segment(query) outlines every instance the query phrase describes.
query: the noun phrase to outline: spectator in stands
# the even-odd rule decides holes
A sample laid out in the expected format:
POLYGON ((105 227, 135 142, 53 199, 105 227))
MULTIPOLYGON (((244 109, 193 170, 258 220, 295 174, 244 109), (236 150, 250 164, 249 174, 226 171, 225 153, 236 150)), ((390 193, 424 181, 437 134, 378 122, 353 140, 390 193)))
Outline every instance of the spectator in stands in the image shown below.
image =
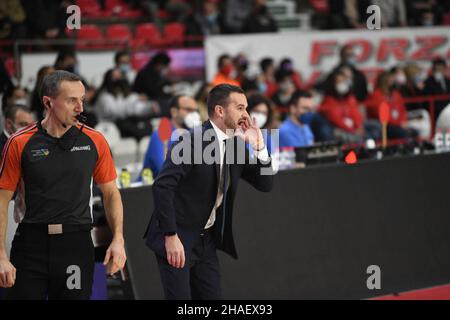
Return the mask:
MULTIPOLYGON (((450 95, 450 79, 446 75, 447 67, 446 60, 442 58, 435 58, 432 63, 432 67, 430 76, 426 79, 424 93, 427 95, 450 95)), ((442 100, 436 101, 435 106, 435 118, 436 120, 440 113, 446 106, 450 101, 450 100, 442 100)))
POLYGON ((14 39, 24 38, 26 35, 26 27, 24 23, 26 18, 24 10, 20 0, 2 0, 0 3, 0 39, 9 39, 16 40, 14 39))
POLYGON ((215 34, 220 34, 225 32, 225 28, 222 14, 221 14, 217 0, 208 0, 201 3, 197 3, 197 6, 195 6, 193 12, 189 14, 185 22, 186 26, 186 34, 192 36, 205 36, 215 34))
POLYGON ((6 88, 14 86, 13 85, 10 76, 7 70, 6 70, 4 61, 0 58, 0 97, 6 89, 6 88))
POLYGON ((344 67, 350 68, 352 72, 352 90, 355 96, 358 101, 364 101, 367 97, 368 93, 367 86, 367 81, 365 75, 361 71, 356 68, 356 64, 355 55, 353 50, 351 46, 342 46, 340 53, 340 62, 330 74, 326 81, 327 84, 330 80, 329 78, 333 76, 336 72, 344 67))
POLYGON ((312 96, 309 92, 303 91, 296 91, 293 95, 289 103, 289 112, 288 117, 281 125, 279 129, 279 148, 288 147, 302 147, 312 145, 314 142, 314 136, 309 125, 311 122, 313 115, 312 111, 313 107, 313 101, 312 96))
POLYGON ((279 66, 277 70, 280 72, 289 73, 291 74, 291 78, 296 88, 300 90, 303 89, 303 86, 300 73, 294 69, 294 65, 292 59, 288 58, 283 58, 280 62, 279 66))
POLYGON ((380 7, 381 15, 382 19, 381 20, 382 27, 399 27, 397 26, 403 27, 407 26, 407 13, 405 4, 405 0, 372 0, 372 4, 376 5, 380 7))
POLYGON ((80 72, 79 63, 76 52, 72 47, 68 47, 60 50, 55 61, 54 66, 55 70, 64 70, 75 74, 79 76, 83 80, 81 80, 86 90, 85 94, 85 98, 84 102, 86 106, 92 104, 91 101, 96 92, 95 88, 90 85, 86 79, 82 76, 80 72))
POLYGON ((26 106, 17 104, 18 105, 13 105, 9 107, 5 111, 4 128, 2 133, 0 136, 0 152, 2 152, 7 140, 11 135, 27 126, 33 122, 33 116, 30 110, 26 106))
POLYGON ((295 84, 292 79, 292 71, 288 71, 278 70, 276 73, 276 80, 278 85, 278 89, 272 97, 273 102, 274 102, 276 107, 285 108, 289 107, 292 96, 296 90, 295 84))
MULTIPOLYGON (((411 98, 423 96, 424 94, 426 75, 416 63, 412 63, 407 65, 406 65, 404 69, 407 81, 403 91, 402 92, 403 97, 407 98, 411 98)), ((426 103, 419 103, 415 102, 413 103, 406 103, 407 110, 426 109, 426 103)))
POLYGON ((236 80, 241 84, 241 88, 248 94, 250 90, 251 91, 257 92, 259 88, 258 87, 257 81, 254 77, 250 77, 248 73, 249 63, 247 56, 243 53, 239 53, 236 57, 233 58, 233 61, 236 72, 236 80))
POLYGON ((226 33, 240 33, 243 27, 245 21, 248 16, 252 11, 253 5, 254 0, 224 0, 225 3, 222 9, 224 12, 224 20, 226 27, 226 33))
POLYGON ((258 88, 260 92, 264 94, 268 97, 272 97, 278 89, 278 88, 275 76, 275 67, 274 60, 268 57, 264 58, 260 61, 261 74, 258 79, 258 88))
MULTIPOLYGON (((199 111, 196 101, 192 97, 185 95, 177 95, 169 100, 170 117, 172 125, 172 133, 177 129, 191 129, 201 123, 199 111)), ((153 131, 144 159, 143 167, 152 169, 153 177, 156 177, 162 166, 165 158, 163 141, 159 137, 158 131, 153 131)), ((171 137, 174 138, 169 140, 166 151, 168 150, 176 137, 171 137)))
POLYGON ((367 9, 371 4, 371 0, 345 0, 345 5, 344 12, 347 24, 352 28, 362 29, 367 27, 366 23, 368 18, 367 9))
POLYGON ((159 108, 149 101, 145 95, 140 95, 131 91, 128 81, 124 79, 119 69, 110 69, 105 74, 103 82, 101 86, 98 90, 93 100, 98 118, 102 121, 110 121, 116 123, 123 137, 133 137, 138 140, 151 133, 151 127, 149 121, 150 116, 157 112, 159 113, 159 108))
POLYGON ((395 82, 396 74, 391 71, 380 73, 377 80, 375 90, 368 99, 365 104, 368 118, 378 120, 380 107, 382 103, 386 103, 389 105, 390 113, 387 130, 388 138, 395 139, 413 137, 417 137, 417 131, 408 127, 408 117, 402 96, 396 86, 395 82))
POLYGON ((28 101, 27 92, 22 87, 12 85, 14 86, 9 86, 6 88, 4 93, 2 97, 2 111, 4 115, 5 113, 7 108, 16 104, 28 106, 28 101))
POLYGON ((253 11, 248 15, 243 24, 242 33, 258 33, 277 32, 278 28, 276 22, 273 18, 266 5, 266 0, 254 0, 253 11))
POLYGON ((365 121, 359 109, 358 102, 352 91, 352 88, 346 75, 342 71, 337 71, 331 76, 329 81, 326 86, 325 96, 319 110, 334 127, 334 133, 335 137, 345 142, 361 142, 365 139, 371 138, 377 140, 380 136, 380 125, 375 121, 365 121))
POLYGON ((240 83, 236 79, 237 73, 232 59, 228 54, 224 54, 219 57, 218 62, 218 68, 219 70, 212 82, 213 87, 214 86, 225 83, 237 86, 240 86, 240 83))
POLYGON ((201 121, 203 122, 209 119, 209 118, 206 101, 208 94, 212 87, 209 83, 204 83, 198 90, 195 95, 194 98, 199 108, 200 118, 201 116, 201 121))
POLYGON ((408 18, 408 24, 414 26, 430 26, 437 25, 441 24, 442 20, 442 16, 445 11, 445 4, 442 3, 435 0, 406 0, 406 6, 408 18))
POLYGON ((147 95, 148 99, 155 100, 161 105, 167 102, 172 95, 172 84, 168 77, 171 59, 166 52, 157 52, 149 61, 137 74, 132 90, 138 93, 147 95))
POLYGON ((26 20, 29 36, 34 37, 53 39, 66 36, 64 32, 66 25, 67 15, 66 10, 67 6, 71 5, 73 1, 51 0, 21 0, 26 13, 26 20))
POLYGON ((395 66, 390 69, 390 73, 392 74, 394 78, 393 85, 398 92, 403 96, 405 92, 406 94, 407 88, 407 77, 403 68, 399 66, 395 66))
POLYGON ((122 72, 123 79, 130 81, 132 74, 131 59, 130 54, 127 50, 122 50, 115 53, 114 60, 115 65, 114 67, 118 69, 122 72))
MULTIPOLYGON (((264 96, 260 94, 256 93, 248 96, 247 102, 248 104, 247 111, 252 119, 255 119, 257 125, 260 129, 271 129, 272 123, 273 113, 272 104, 270 100, 264 96)), ((268 130, 264 130, 262 131, 265 143, 269 152, 272 151, 272 141, 270 133, 268 130)))
POLYGON ((35 115, 38 120, 43 120, 44 116, 44 112, 45 108, 42 103, 42 100, 40 96, 40 88, 43 82, 44 77, 49 74, 56 70, 51 66, 44 66, 39 69, 39 70, 37 74, 35 85, 35 86, 32 93, 31 101, 31 105, 30 109, 35 115))

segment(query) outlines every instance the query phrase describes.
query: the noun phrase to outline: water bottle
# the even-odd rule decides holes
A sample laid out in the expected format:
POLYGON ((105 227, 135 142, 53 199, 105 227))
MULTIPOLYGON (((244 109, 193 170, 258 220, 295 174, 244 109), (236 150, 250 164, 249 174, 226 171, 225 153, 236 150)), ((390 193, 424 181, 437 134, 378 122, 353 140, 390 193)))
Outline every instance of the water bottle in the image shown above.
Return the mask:
POLYGON ((153 183, 153 175, 151 169, 147 168, 145 168, 142 172, 142 181, 144 185, 149 185, 153 183))
POLYGON ((126 168, 122 168, 120 176, 120 184, 121 188, 126 188, 130 187, 131 183, 131 176, 129 172, 126 168))

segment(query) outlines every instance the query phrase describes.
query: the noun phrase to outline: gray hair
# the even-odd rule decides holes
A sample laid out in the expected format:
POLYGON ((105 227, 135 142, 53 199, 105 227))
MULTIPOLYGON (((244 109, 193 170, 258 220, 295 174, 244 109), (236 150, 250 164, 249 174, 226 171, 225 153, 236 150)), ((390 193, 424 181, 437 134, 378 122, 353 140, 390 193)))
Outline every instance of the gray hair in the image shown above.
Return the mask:
POLYGON ((58 70, 51 73, 44 77, 43 82, 40 89, 40 93, 41 99, 45 96, 56 97, 58 93, 61 81, 71 81, 73 82, 78 81, 82 81, 81 77, 73 73, 66 71, 62 70, 58 70))

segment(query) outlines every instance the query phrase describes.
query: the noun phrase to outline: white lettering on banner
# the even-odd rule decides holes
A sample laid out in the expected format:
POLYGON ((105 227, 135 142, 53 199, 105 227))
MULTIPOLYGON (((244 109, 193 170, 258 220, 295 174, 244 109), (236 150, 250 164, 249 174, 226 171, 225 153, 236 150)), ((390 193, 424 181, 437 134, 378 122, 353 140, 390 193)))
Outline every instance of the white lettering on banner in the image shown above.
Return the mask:
POLYGON ((294 64, 294 68, 299 71, 304 85, 309 86, 315 83, 324 74, 328 74, 339 62, 339 50, 344 45, 350 45, 354 50, 357 66, 365 72, 370 82, 374 81, 376 76, 380 70, 384 70, 397 64, 413 61, 428 69, 431 65, 431 60, 438 55, 450 60, 449 27, 432 27, 430 28, 391 28, 380 31, 363 30, 288 32, 273 34, 213 36, 207 37, 205 41, 207 77, 209 82, 213 79, 217 71, 217 58, 224 53, 235 55, 242 52, 246 54, 252 66, 259 70, 257 66, 260 60, 265 57, 272 57, 277 62, 286 57, 291 58, 294 64))

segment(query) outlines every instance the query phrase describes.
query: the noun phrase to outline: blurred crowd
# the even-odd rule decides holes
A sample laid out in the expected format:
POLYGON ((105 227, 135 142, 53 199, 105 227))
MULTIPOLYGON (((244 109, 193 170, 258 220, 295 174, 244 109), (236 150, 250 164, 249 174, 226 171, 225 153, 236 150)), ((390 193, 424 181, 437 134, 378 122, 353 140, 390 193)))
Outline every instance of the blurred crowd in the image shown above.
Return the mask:
MULTIPOLYGON (((110 9, 112 15, 120 12, 124 6, 142 13, 140 22, 151 22, 160 26, 165 23, 180 22, 186 26, 186 35, 191 36, 203 36, 213 34, 275 32, 279 30, 276 19, 270 11, 266 0, 194 0, 190 1, 184 0, 119 0, 115 1, 101 0, 92 0, 102 10, 110 9)), ((310 28, 318 29, 366 28, 366 22, 369 16, 366 10, 369 5, 374 4, 380 7, 383 27, 427 26, 450 25, 450 0, 300 0, 285 1, 294 2, 296 13, 310 15, 310 28)), ((54 39, 66 37, 66 21, 69 15, 66 11, 67 7, 73 4, 80 4, 80 1, 68 0, 1 0, 0 5, 0 39, 39 38, 54 39)), ((82 12, 84 19, 89 12, 82 12)))
MULTIPOLYGON (((364 73, 356 66, 352 47, 345 46, 340 49, 340 60, 333 70, 326 74, 309 88, 304 84, 290 57, 275 62, 270 56, 259 61, 259 72, 255 75, 249 75, 249 59, 242 53, 234 57, 224 53, 217 61, 218 72, 211 83, 205 82, 196 93, 190 95, 177 91, 177 83, 170 79, 171 57, 164 51, 157 52, 140 71, 132 76, 130 52, 120 51, 115 54, 113 67, 105 72, 102 83, 97 89, 83 79, 86 90, 84 111, 87 116, 87 124, 93 127, 102 122, 114 123, 122 137, 131 137, 138 141, 153 134, 150 144, 155 144, 158 138, 152 120, 167 117, 171 119, 172 129, 183 128, 189 129, 207 119, 206 96, 212 87, 221 83, 228 83, 242 87, 248 96, 248 112, 262 129, 279 129, 279 147, 300 147, 326 141, 341 141, 345 143, 362 143, 370 139, 377 141, 381 139, 381 125, 379 121, 380 106, 385 103, 389 106, 390 114, 387 130, 389 140, 420 137, 430 138, 430 126, 450 101, 450 80, 447 76, 447 64, 445 59, 438 57, 431 61, 429 69, 424 69, 413 63, 393 67, 380 73, 374 85, 369 85, 364 73), (442 96, 434 104, 434 112, 430 112, 428 97, 442 96)), ((3 66, 0 66, 0 78, 4 134, 9 135, 25 124, 17 115, 26 111, 36 119, 42 119, 46 111, 40 99, 39 88, 45 75, 55 70, 64 70, 79 74, 76 51, 60 51, 53 66, 42 66, 37 74, 35 87, 32 92, 13 84, 3 66), (15 106, 14 112, 9 111, 15 106)), ((157 172, 156 160, 147 152, 144 162, 157 172)), ((149 145, 148 150, 163 149, 160 142, 158 147, 149 145)), ((271 145, 269 136, 266 144, 271 145)))

